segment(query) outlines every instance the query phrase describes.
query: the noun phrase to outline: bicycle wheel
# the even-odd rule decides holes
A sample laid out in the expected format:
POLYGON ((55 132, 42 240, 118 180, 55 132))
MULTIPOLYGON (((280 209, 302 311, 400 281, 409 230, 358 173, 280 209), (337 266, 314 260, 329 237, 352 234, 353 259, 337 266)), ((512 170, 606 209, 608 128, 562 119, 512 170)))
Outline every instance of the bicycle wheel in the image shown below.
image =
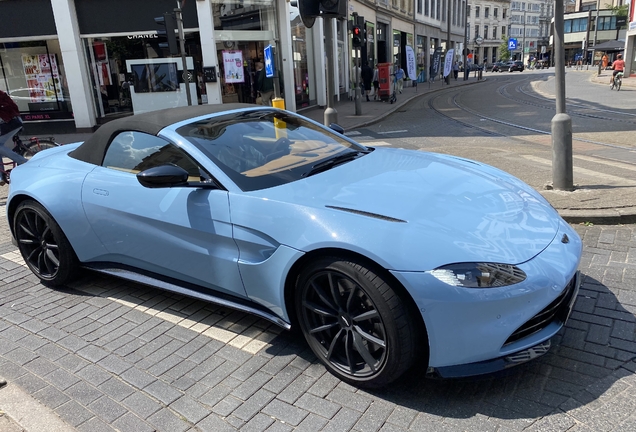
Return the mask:
POLYGON ((57 147, 60 145, 52 140, 46 139, 39 139, 37 140, 32 140, 29 142, 23 144, 23 148, 22 155, 28 159, 30 159, 34 155, 39 152, 46 149, 57 147))
POLYGON ((616 90, 619 91, 620 91, 621 86, 622 82, 622 78, 620 81, 619 79, 617 83, 616 84, 616 90))

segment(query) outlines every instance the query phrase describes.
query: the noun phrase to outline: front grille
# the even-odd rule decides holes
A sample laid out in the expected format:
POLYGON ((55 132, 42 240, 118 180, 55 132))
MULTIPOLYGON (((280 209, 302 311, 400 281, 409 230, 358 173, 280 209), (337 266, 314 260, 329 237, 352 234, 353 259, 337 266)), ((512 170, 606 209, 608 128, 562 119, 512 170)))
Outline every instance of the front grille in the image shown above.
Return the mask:
POLYGON ((543 329, 553 322, 558 321, 564 324, 567 319, 569 312, 569 307, 573 295, 575 291, 576 280, 576 276, 574 276, 563 291, 554 301, 515 331, 507 340, 504 345, 508 345, 543 329))

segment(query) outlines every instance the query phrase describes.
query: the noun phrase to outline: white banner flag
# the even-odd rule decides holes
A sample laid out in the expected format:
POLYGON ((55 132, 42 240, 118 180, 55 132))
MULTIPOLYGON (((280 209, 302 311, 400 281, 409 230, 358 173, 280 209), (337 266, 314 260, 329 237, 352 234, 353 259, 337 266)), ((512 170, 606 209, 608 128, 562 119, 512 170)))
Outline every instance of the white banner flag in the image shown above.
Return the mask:
POLYGON ((449 75, 451 72, 452 68, 452 64, 454 56, 454 49, 450 49, 446 54, 444 65, 444 72, 443 76, 445 77, 449 75))
POLYGON ((407 71, 408 77, 412 80, 416 80, 417 77, 416 72, 416 67, 414 51, 411 46, 406 45, 406 55, 407 71))

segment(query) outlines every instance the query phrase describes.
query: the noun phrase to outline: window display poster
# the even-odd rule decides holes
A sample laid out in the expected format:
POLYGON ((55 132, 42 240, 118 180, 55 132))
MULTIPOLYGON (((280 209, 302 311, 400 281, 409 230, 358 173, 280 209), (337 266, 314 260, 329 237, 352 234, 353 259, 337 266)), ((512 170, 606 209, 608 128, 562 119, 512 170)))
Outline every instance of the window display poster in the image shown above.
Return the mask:
POLYGON ((224 77, 226 83, 242 83, 245 81, 243 63, 243 55, 242 51, 228 51, 224 50, 222 53, 223 57, 224 67, 224 77))
POLYGON ((55 56, 44 54, 37 55, 23 54, 22 59, 23 67, 25 75, 27 88, 29 89, 30 102, 38 102, 63 101, 63 91, 55 56))

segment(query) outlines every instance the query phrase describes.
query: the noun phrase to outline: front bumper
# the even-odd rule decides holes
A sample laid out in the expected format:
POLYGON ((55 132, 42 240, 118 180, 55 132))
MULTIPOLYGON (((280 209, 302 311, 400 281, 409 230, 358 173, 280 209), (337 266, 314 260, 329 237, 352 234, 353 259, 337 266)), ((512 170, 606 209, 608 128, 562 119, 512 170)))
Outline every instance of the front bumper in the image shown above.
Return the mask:
POLYGON ((517 284, 499 288, 475 289, 450 286, 438 280, 428 272, 392 272, 410 293, 420 311, 426 327, 429 344, 429 357, 428 366, 449 375, 452 371, 471 370, 474 372, 453 372, 453 376, 459 376, 489 372, 520 363, 510 356, 521 354, 521 358, 533 358, 544 351, 545 346, 541 345, 557 333, 563 326, 575 301, 580 280, 577 270, 582 251, 582 245, 579 236, 563 221, 552 243, 531 260, 517 265, 527 274, 526 280, 517 284), (559 311, 550 311, 546 317, 541 315, 567 293, 567 301, 556 306, 559 311), (562 241, 564 233, 569 237, 569 242, 562 241), (533 351, 529 349, 541 346, 533 351))

